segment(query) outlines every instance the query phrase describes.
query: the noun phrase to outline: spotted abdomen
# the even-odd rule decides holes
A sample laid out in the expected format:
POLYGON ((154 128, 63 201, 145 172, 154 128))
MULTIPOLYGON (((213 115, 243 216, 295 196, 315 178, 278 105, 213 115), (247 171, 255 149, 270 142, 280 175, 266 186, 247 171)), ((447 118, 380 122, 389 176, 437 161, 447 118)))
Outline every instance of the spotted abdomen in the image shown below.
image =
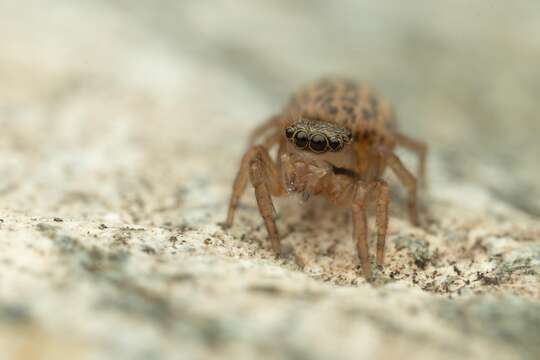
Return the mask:
POLYGON ((344 79, 323 79, 310 84, 293 95, 286 109, 287 113, 294 117, 305 117, 311 119, 332 122, 349 129, 354 133, 359 133, 364 131, 391 132, 396 130, 396 124, 391 106, 379 95, 373 90, 366 86, 344 79))

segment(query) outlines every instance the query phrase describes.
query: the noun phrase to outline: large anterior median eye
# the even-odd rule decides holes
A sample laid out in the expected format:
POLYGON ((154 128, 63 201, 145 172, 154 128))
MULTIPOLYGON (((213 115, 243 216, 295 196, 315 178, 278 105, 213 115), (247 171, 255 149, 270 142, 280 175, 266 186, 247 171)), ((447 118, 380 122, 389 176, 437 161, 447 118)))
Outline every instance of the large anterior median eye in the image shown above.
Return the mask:
POLYGON ((309 144, 311 150, 315 152, 323 152, 326 150, 328 143, 327 137, 321 134, 316 134, 311 136, 309 144))
POLYGON ((298 131, 294 134, 293 139, 294 144, 299 148, 303 149, 307 146, 308 142, 308 134, 304 131, 300 131, 302 130, 298 131))

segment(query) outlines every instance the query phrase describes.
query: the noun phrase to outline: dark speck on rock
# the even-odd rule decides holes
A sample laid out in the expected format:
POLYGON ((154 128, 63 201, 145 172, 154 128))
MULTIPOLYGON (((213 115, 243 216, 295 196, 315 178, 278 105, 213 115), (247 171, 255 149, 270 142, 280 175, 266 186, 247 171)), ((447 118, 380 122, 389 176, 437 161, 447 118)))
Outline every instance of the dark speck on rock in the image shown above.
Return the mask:
POLYGON ((156 254, 156 250, 153 248, 149 246, 145 246, 147 245, 143 246, 142 251, 147 254, 153 255, 156 254))
POLYGON ((29 311, 26 307, 20 305, 12 304, 0 304, 0 323, 7 322, 17 324, 26 323, 30 321, 31 317, 29 311))

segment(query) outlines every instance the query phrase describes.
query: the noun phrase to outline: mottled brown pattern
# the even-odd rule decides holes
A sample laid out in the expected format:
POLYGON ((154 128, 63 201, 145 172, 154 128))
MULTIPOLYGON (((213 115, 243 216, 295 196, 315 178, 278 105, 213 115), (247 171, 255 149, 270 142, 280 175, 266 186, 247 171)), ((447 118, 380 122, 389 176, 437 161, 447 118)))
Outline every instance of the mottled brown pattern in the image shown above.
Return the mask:
POLYGON ((309 84, 294 94, 284 112, 292 115, 294 117, 301 117, 321 120, 338 124, 351 130, 356 138, 371 129, 380 135, 384 135, 389 132, 397 131, 397 124, 391 107, 386 100, 370 87, 341 78, 322 79, 309 84))

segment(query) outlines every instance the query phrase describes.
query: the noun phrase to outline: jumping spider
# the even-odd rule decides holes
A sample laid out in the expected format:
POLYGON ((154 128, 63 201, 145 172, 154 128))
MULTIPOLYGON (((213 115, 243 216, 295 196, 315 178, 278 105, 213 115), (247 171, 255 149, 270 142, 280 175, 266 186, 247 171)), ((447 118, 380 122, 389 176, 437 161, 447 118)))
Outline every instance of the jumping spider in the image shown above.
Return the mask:
POLYGON ((377 245, 376 262, 380 268, 383 264, 388 221, 389 187, 382 175, 388 165, 408 191, 408 210, 411 223, 418 226, 416 199, 417 195, 417 180, 394 153, 394 147, 401 146, 415 152, 418 157, 418 179, 424 181, 427 146, 423 143, 409 138, 398 131, 394 114, 388 103, 370 88, 345 79, 323 79, 310 84, 293 95, 283 112, 271 118, 252 133, 250 147, 243 157, 235 180, 228 210, 226 225, 232 226, 239 200, 246 188, 249 179, 254 189, 260 213, 263 219, 274 251, 279 254, 280 242, 275 220, 275 213, 272 198, 297 193, 306 199, 313 195, 322 195, 335 205, 352 208, 353 236, 356 240, 358 253, 365 277, 370 279, 371 273, 367 236, 366 207, 370 201, 376 204, 377 245), (277 160, 273 160, 269 154, 269 149, 278 144, 277 160), (254 145, 260 138, 264 139, 260 145, 254 145))

